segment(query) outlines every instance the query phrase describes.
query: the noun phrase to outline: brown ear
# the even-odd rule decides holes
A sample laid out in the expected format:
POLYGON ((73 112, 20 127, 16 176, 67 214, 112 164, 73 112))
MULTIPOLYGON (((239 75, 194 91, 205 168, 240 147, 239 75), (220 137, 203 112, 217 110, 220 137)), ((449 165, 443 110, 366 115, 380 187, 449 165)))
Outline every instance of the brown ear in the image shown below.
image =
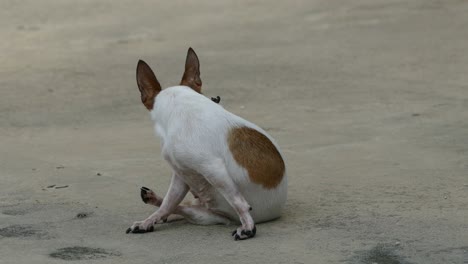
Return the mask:
POLYGON ((190 87, 194 90, 199 93, 201 93, 201 90, 202 82, 200 78, 200 67, 198 58, 196 54, 192 48, 189 48, 187 55, 185 67, 185 71, 181 81, 180 85, 184 85, 190 87))
POLYGON ((161 87, 155 75, 149 66, 143 60, 139 60, 136 71, 136 78, 138 87, 141 93, 141 100, 142 102, 148 110, 152 110, 153 108, 155 98, 160 91, 161 91, 161 87))

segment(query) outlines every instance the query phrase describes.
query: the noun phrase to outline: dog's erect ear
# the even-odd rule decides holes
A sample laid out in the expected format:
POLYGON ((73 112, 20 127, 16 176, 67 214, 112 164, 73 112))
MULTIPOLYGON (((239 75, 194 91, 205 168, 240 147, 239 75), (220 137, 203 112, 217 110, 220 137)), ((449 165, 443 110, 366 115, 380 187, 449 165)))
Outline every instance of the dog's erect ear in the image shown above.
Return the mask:
POLYGON ((141 60, 139 60, 136 71, 136 78, 138 87, 141 93, 141 100, 142 102, 148 110, 152 110, 153 108, 155 98, 160 91, 161 91, 161 87, 155 75, 151 69, 148 64, 141 60))
POLYGON ((181 85, 187 86, 199 93, 201 93, 201 90, 202 82, 200 78, 200 67, 198 58, 196 54, 192 48, 189 48, 187 55, 185 67, 185 71, 180 84, 181 85))

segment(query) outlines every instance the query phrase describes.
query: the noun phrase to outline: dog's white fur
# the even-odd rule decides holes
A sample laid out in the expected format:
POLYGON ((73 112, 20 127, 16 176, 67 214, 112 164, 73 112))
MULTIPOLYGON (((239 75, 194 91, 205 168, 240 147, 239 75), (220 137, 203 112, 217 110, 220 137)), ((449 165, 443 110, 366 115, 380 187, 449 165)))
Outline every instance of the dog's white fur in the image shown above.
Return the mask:
POLYGON ((164 89, 156 96, 153 108, 150 113, 154 124, 155 130, 161 141, 162 154, 173 170, 172 180, 169 189, 158 210, 144 221, 134 223, 130 230, 150 230, 155 223, 167 218, 169 214, 180 214, 195 224, 226 224, 232 221, 239 222, 243 225, 235 232, 240 239, 248 238, 243 231, 255 229, 255 223, 271 220, 279 217, 287 197, 287 180, 286 171, 280 183, 275 188, 267 189, 260 185, 252 182, 248 175, 248 171, 236 162, 229 148, 228 141, 228 135, 230 130, 237 127, 246 127, 254 129, 264 135, 279 149, 274 140, 260 127, 229 112, 216 103, 186 86, 175 86, 164 89), (179 205, 189 190, 199 199, 199 205, 187 206, 179 205))

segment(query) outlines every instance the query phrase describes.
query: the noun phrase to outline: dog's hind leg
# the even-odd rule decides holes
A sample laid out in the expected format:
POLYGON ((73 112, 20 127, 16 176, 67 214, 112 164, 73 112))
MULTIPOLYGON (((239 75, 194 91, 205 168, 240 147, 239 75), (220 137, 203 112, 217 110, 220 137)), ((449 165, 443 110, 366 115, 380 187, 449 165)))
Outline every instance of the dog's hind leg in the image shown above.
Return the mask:
POLYGON ((231 220, 223 215, 202 206, 178 206, 174 212, 175 214, 183 216, 185 219, 191 223, 201 225, 208 225, 223 224, 227 225, 231 223, 231 220))
POLYGON ((174 171, 171 181, 171 183, 167 192, 158 209, 152 214, 144 220, 135 222, 133 224, 130 228, 127 229, 126 233, 139 233, 150 232, 154 230, 154 224, 162 221, 166 220, 169 215, 174 213, 175 210, 183 199, 189 190, 189 188, 178 175, 174 171))
MULTIPOLYGON (((181 220, 185 218, 188 222, 195 224, 203 225, 222 224, 229 224, 230 220, 222 215, 204 207, 196 205, 179 205, 174 211, 167 219, 167 222, 171 222, 181 220)), ((146 187, 142 187, 140 194, 142 199, 144 203, 152 205, 158 207, 163 203, 163 198, 155 194, 155 192, 150 189, 146 187)))
POLYGON ((218 158, 212 158, 209 162, 201 164, 199 171, 205 178, 226 200, 235 211, 239 217, 242 226, 236 229, 232 234, 235 240, 242 240, 254 237, 256 233, 256 229, 254 221, 249 211, 253 209, 248 203, 241 193, 231 177, 230 176, 223 160, 218 158))
MULTIPOLYGON (((163 198, 157 195, 156 194, 155 192, 150 189, 146 187, 141 187, 140 194, 142 201, 146 204, 152 205, 158 207, 160 207, 163 201, 163 198)), ((198 199, 198 196, 190 190, 190 191, 193 195, 195 199, 198 199)), ((187 205, 191 205, 193 204, 189 204, 187 205)))
POLYGON ((140 195, 143 202, 146 204, 155 205, 153 206, 159 207, 161 206, 163 199, 163 198, 159 196, 154 192, 150 189, 146 187, 141 187, 140 195))

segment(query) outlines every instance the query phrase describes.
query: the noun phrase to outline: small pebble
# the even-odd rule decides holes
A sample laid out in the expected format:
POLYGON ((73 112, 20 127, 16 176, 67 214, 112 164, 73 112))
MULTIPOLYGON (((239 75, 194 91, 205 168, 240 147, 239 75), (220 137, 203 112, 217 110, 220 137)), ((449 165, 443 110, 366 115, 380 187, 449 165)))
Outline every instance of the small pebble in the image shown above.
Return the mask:
POLYGON ((88 216, 88 214, 86 213, 79 213, 75 216, 78 218, 84 218, 88 216))
POLYGON ((400 242, 398 241, 394 243, 396 244, 394 245, 399 246, 400 244, 400 242))
POLYGON ((447 196, 444 196, 444 199, 447 199, 447 196))
POLYGON ((246 107, 243 105, 241 105, 240 108, 243 109, 246 107))
POLYGON ((102 176, 102 174, 98 172, 96 175, 98 176, 102 176))

